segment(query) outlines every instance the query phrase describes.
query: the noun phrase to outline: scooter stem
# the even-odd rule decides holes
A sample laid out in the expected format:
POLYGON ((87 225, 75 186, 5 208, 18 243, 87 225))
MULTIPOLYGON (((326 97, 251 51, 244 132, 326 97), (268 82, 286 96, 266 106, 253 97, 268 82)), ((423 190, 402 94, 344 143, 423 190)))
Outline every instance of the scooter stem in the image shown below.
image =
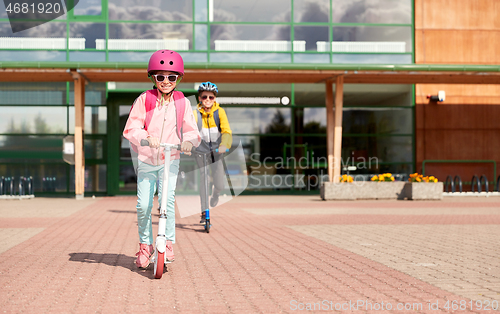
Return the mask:
POLYGON ((165 158, 164 171, 162 181, 163 179, 162 188, 162 196, 160 208, 160 217, 158 225, 158 236, 165 236, 166 220, 167 216, 166 215, 166 211, 168 196, 168 188, 171 153, 171 147, 167 146, 164 148, 165 158))

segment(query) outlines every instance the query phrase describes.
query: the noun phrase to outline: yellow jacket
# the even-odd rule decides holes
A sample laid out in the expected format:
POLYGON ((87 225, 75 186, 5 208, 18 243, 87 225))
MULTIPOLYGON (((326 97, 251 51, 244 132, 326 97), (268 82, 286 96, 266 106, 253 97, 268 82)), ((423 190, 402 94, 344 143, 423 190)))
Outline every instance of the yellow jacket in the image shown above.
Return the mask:
POLYGON ((220 136, 221 138, 221 145, 222 145, 229 149, 232 144, 232 133, 227 116, 224 109, 215 101, 209 112, 205 111, 201 104, 197 104, 197 109, 193 111, 194 116, 197 123, 198 123, 198 112, 200 112, 202 117, 202 128, 200 131, 201 139, 208 143, 211 142, 217 142, 220 136), (214 118, 213 113, 218 110, 221 131, 220 133, 214 118))

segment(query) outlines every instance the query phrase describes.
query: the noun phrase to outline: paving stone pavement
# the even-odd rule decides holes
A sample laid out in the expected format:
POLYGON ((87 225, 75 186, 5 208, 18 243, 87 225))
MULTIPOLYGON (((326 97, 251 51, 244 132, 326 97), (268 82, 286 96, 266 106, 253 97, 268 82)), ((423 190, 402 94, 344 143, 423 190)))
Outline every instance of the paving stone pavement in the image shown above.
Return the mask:
POLYGON ((152 269, 140 270, 133 265, 138 246, 135 197, 122 196, 81 200, 37 198, 23 201, 0 200, 0 313, 137 313, 278 313, 310 312, 375 313, 496 313, 500 299, 500 227, 500 198, 446 199, 442 201, 362 201, 328 202, 320 201, 318 196, 241 196, 211 211, 213 226, 209 234, 205 233, 196 216, 177 218, 177 242, 174 246, 176 261, 169 265, 162 279, 153 279, 152 269))

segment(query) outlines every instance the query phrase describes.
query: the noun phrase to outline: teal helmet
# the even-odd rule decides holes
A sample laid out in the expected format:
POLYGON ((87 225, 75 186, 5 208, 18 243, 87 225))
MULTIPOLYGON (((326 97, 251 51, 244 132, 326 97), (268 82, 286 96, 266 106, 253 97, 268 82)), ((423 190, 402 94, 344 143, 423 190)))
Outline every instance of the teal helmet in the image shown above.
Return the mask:
POLYGON ((217 85, 208 81, 200 84, 198 89, 198 93, 200 93, 204 91, 207 91, 215 93, 216 96, 218 94, 218 90, 217 85))

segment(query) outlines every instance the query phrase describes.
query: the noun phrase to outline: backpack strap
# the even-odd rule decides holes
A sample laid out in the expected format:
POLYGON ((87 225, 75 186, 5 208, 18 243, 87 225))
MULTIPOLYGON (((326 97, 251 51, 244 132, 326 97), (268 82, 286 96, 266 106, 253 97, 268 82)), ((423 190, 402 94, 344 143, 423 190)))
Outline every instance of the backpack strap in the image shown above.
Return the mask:
POLYGON ((183 93, 179 91, 175 91, 173 92, 173 96, 176 112, 176 120, 177 134, 182 144, 183 138, 183 126, 185 110, 186 103, 185 102, 185 97, 183 93))
POLYGON ((202 127, 202 116, 200 111, 198 110, 196 110, 197 114, 197 126, 199 131, 201 131, 202 127))
POLYGON ((215 123, 219 131, 219 133, 223 134, 222 133, 221 130, 219 114, 219 109, 215 110, 217 111, 214 111, 213 115, 215 123))
POLYGON ((156 101, 158 96, 158 92, 155 88, 151 90, 147 90, 146 93, 146 102, 145 100, 146 113, 144 129, 147 130, 153 115, 155 107, 156 107, 156 101))
MULTIPOLYGON (((155 93, 157 92, 154 90, 149 90, 147 91, 142 93, 141 95, 145 93, 146 93, 145 108, 146 106, 146 114, 144 124, 144 128, 146 131, 148 127, 153 115, 156 102, 157 95, 155 93)), ((135 105, 135 100, 130 110, 130 112, 131 112, 134 105, 135 105)))

